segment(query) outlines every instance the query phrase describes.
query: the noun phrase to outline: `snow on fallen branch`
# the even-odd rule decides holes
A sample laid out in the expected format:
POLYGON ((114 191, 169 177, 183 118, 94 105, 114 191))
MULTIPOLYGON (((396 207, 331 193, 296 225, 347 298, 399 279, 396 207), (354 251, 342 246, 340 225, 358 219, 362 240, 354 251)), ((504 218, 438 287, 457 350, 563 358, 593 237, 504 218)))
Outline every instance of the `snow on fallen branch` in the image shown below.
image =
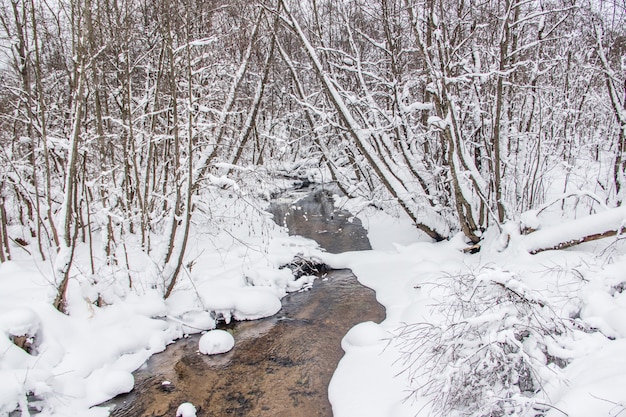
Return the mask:
POLYGON ((589 242, 621 234, 626 230, 626 207, 617 207, 606 211, 568 222, 536 231, 524 237, 523 244, 527 251, 533 254, 548 250, 565 249, 582 243, 589 242))

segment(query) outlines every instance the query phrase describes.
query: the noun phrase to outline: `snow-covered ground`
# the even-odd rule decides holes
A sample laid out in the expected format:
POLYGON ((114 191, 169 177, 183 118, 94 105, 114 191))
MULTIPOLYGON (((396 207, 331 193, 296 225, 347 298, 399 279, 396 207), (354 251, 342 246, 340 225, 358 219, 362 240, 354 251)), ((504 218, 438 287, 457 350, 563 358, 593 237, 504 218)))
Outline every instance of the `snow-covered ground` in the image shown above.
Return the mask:
MULTIPOLYGON (((203 224, 202 216, 196 216, 197 232, 191 237, 185 270, 170 297, 163 300, 163 283, 152 259, 129 244, 128 249, 128 267, 99 271, 93 277, 88 272, 87 248, 81 246, 68 295, 69 316, 61 314, 51 306, 56 292, 51 263, 35 261, 18 247, 14 248, 14 260, 0 264, 0 416, 6 416, 18 406, 23 417, 29 415, 28 409, 41 409, 39 416, 108 416, 107 408, 95 406, 117 395, 132 390, 134 382, 132 372, 138 368, 153 354, 163 351, 168 344, 185 335, 215 328, 217 319, 253 320, 275 314, 281 307, 281 298, 308 283, 305 279, 295 280, 289 269, 278 269, 299 254, 307 255, 317 251, 315 244, 305 239, 287 236, 287 231, 275 225, 268 214, 251 202, 226 197, 215 201, 211 220, 203 224), (30 354, 11 341, 20 335, 31 339, 30 354), (106 305, 100 308, 94 305, 98 292, 106 305)), ((229 350, 229 341, 216 333, 203 340, 199 349, 208 353, 229 350)), ((153 239, 155 258, 163 245, 156 235, 153 239)))
MULTIPOLYGON (((149 259, 138 251, 128 256, 132 290, 123 272, 87 274, 86 256, 79 253, 79 268, 69 290, 69 315, 60 314, 50 306, 55 294, 50 264, 23 257, 0 265, 0 417, 19 407, 23 416, 29 415, 27 403, 42 410, 40 416, 107 416, 107 408, 93 406, 133 388, 132 371, 181 335, 215 328, 215 316, 230 320, 253 319, 277 313, 281 298, 307 281, 295 281, 289 270, 277 268, 299 254, 320 256, 333 267, 351 267, 363 284, 374 289, 388 316, 382 324, 362 323, 350 330, 343 340, 344 355, 328 389, 335 417, 455 415, 455 407, 475 416, 488 409, 526 417, 534 406, 548 416, 617 416, 626 412, 626 262, 624 244, 614 237, 564 250, 529 255, 530 236, 512 236, 507 247, 494 231, 488 231, 480 254, 463 254, 466 245, 460 236, 443 243, 429 243, 401 217, 395 218, 354 201, 337 201, 343 207, 357 213, 368 231, 374 250, 333 255, 323 254, 308 240, 289 236, 256 209, 241 208, 231 202, 219 214, 230 227, 199 227, 191 240, 187 268, 170 299, 163 301, 163 286, 149 259), (30 354, 15 345, 10 339, 25 335, 33 338, 30 354), (94 307, 95 293, 100 293, 107 306, 94 307), (241 216, 237 210, 253 210, 241 216), (527 400, 534 390, 534 401, 527 400)), ((217 333, 205 338, 199 349, 210 353, 227 350, 232 341, 217 333)), ((185 405, 179 415, 195 415, 191 405, 185 405)))
MULTIPOLYGON (((375 290, 379 302, 385 306, 387 317, 381 324, 363 323, 354 327, 344 338, 342 346, 346 352, 330 384, 329 393, 335 417, 422 416, 544 415, 554 417, 617 416, 626 413, 626 267, 625 246, 620 238, 613 237, 563 250, 528 254, 539 239, 532 236, 514 236, 505 250, 500 236, 487 234, 480 253, 471 255, 461 252, 467 245, 460 236, 447 242, 436 243, 418 242, 408 221, 389 217, 376 209, 362 209, 360 217, 368 225, 374 251, 324 255, 324 260, 334 267, 351 267, 361 283, 375 290), (512 389, 505 389, 505 380, 519 383, 512 389), (468 397, 464 404, 457 392, 468 397)), ((593 219, 565 228, 560 225, 543 228, 542 233, 556 241, 570 238, 572 227, 593 229, 593 219)))

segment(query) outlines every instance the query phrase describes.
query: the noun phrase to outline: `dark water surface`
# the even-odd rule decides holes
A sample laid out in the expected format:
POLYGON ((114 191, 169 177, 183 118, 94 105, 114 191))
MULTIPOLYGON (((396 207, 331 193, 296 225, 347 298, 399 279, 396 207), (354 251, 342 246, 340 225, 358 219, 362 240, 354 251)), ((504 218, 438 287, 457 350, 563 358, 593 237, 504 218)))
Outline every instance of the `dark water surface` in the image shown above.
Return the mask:
POLYGON ((291 235, 300 235, 314 240, 320 244, 327 252, 336 253, 359 250, 367 250, 371 249, 366 230, 362 226, 360 221, 347 211, 335 209, 330 192, 320 188, 309 193, 302 195, 293 202, 286 198, 272 204, 270 210, 274 216, 274 220, 279 224, 288 228, 291 235))
MULTIPOLYGON (((236 342, 234 349, 223 355, 207 356, 198 353, 199 334, 183 339, 168 347, 165 352, 153 356, 144 367, 135 373, 135 389, 130 393, 113 400, 112 416, 175 416, 178 406, 184 402, 192 402, 198 410, 197 417, 216 416, 302 417, 333 416, 327 393, 329 381, 343 353, 340 342, 344 334, 355 324, 370 320, 378 322, 384 319, 384 309, 376 302, 373 291, 361 286, 350 270, 336 270, 316 280, 311 290, 289 295, 282 300, 284 308, 275 316, 261 320, 231 323, 220 327, 231 332, 236 342)), ((295 203, 286 200, 271 205, 277 223, 287 225, 291 233, 315 239, 329 252, 369 249, 369 243, 360 223, 347 212, 335 210, 325 191, 316 191, 295 203)))

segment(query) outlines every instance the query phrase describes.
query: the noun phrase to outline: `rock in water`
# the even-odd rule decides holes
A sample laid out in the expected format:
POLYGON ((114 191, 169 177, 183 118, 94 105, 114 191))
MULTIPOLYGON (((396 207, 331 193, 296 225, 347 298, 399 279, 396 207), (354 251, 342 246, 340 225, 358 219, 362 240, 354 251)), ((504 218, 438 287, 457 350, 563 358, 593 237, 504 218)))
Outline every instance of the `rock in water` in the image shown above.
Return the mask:
POLYGON ((178 408, 176 413, 176 417, 196 417, 196 409, 194 405, 192 403, 186 402, 187 403, 182 403, 178 408))
POLYGON ((225 353, 231 350, 234 346, 234 338, 229 332, 222 330, 213 330, 204 334, 199 341, 199 350, 201 353, 209 355, 225 353))

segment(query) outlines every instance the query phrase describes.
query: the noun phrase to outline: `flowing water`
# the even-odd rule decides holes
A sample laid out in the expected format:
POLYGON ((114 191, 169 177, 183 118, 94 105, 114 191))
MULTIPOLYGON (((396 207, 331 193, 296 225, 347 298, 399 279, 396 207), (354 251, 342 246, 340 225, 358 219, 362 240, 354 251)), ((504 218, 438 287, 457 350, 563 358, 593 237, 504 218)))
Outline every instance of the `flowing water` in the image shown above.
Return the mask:
MULTIPOLYGON (((165 416, 174 417, 178 406, 185 401, 196 405, 198 417, 216 416, 300 417, 333 416, 327 393, 329 381, 343 353, 339 343, 344 334, 357 323, 370 320, 380 322, 384 317, 384 309, 376 302, 373 291, 361 286, 349 270, 335 270, 316 280, 310 291, 291 294, 283 299, 283 307, 277 315, 261 320, 230 323, 219 327, 231 331, 236 341, 234 349, 223 355, 207 356, 198 353, 198 335, 182 339, 171 345, 164 352, 154 356, 135 375, 135 388, 131 393, 117 397, 113 402, 112 417, 165 416)), ((333 253, 370 248, 365 231, 358 221, 345 211, 335 210, 327 192, 317 189, 296 202, 273 203, 271 209, 277 222, 287 226, 291 234, 297 234, 314 239, 328 251, 333 253)))

